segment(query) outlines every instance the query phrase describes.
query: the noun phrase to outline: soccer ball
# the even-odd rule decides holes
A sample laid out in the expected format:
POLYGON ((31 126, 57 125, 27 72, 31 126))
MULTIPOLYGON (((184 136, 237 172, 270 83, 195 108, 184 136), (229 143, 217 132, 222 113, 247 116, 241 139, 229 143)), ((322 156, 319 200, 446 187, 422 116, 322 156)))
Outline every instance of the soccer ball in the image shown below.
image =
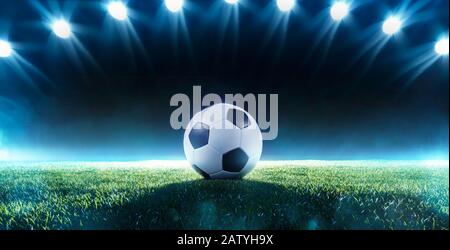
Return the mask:
POLYGON ((259 160, 262 152, 262 136, 258 125, 254 118, 246 111, 236 106, 222 103, 213 106, 203 110, 194 115, 187 127, 184 136, 184 151, 187 159, 194 169, 206 179, 232 179, 241 178, 251 171, 259 160))

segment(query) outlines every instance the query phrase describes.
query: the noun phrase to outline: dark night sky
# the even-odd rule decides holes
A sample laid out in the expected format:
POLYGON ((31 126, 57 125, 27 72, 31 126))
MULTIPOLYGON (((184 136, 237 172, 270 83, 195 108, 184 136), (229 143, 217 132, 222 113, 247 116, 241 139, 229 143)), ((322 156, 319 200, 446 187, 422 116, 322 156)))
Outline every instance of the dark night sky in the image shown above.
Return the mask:
POLYGON ((339 25, 333 39, 326 27, 331 23, 328 12, 330 0, 303 0, 291 15, 280 14, 273 1, 242 0, 238 12, 220 0, 209 1, 193 0, 188 1, 182 15, 169 13, 160 1, 130 0, 128 4, 132 10, 129 25, 113 20, 98 1, 10 1, 0 3, 0 37, 12 41, 17 54, 14 58, 0 61, 0 148, 22 152, 24 158, 55 160, 127 160, 183 158, 182 132, 170 129, 169 118, 173 108, 169 106, 170 97, 178 92, 192 95, 192 85, 202 85, 202 93, 279 93, 279 139, 264 143, 263 159, 405 159, 448 158, 449 107, 448 102, 448 58, 440 58, 426 68, 419 59, 433 54, 434 43, 439 36, 448 32, 448 0, 387 1, 359 1, 351 16, 339 25), (401 10, 410 15, 402 32, 389 40, 376 55, 376 47, 365 49, 379 37, 384 38, 380 26, 390 10, 401 10), (43 9, 57 17, 64 13, 75 26, 75 37, 67 41, 56 38, 46 26, 47 19, 43 9))

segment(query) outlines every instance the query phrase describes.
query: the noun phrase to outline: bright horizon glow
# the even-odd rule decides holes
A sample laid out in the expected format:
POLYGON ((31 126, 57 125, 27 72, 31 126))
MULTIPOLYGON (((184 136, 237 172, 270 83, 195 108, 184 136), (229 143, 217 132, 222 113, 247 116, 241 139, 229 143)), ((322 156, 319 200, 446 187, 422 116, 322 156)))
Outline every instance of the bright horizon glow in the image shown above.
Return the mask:
POLYGON ((128 17, 128 11, 126 6, 122 2, 118 1, 114 2, 111 2, 108 6, 108 11, 111 16, 116 19, 120 21, 126 20, 128 17))
POLYGON ((280 11, 284 12, 288 12, 292 10, 295 6, 296 2, 295 0, 277 0, 277 5, 280 11))
POLYGON ((449 38, 447 37, 445 38, 443 38, 436 42, 435 47, 436 48, 434 48, 437 55, 442 56, 448 56, 449 52, 449 38))
MULTIPOLYGON (((262 160, 257 163, 256 168, 298 167, 297 166, 316 168, 324 167, 343 166, 352 167, 357 166, 374 167, 404 167, 443 168, 449 168, 449 160, 430 159, 428 160, 262 160)), ((162 169, 181 168, 190 169, 191 166, 187 160, 148 160, 126 161, 47 161, 39 160, 35 161, 31 159, 20 159, 9 151, 0 149, 0 168, 3 167, 1 163, 4 162, 19 162, 21 167, 27 167, 22 163, 26 162, 33 163, 46 163, 43 165, 50 167, 61 166, 67 168, 63 165, 72 165, 77 168, 81 165, 88 167, 100 167, 103 169, 108 167, 122 169, 130 169, 149 168, 162 169), (49 164, 50 163, 54 163, 55 165, 49 164)), ((33 164, 29 166, 38 166, 33 164)))
POLYGON ((11 56, 13 51, 12 48, 11 44, 9 42, 2 40, 0 40, 0 57, 2 58, 6 58, 11 56))
POLYGON ((9 152, 5 149, 1 149, 0 147, 0 161, 5 161, 9 159, 9 152))
POLYGON ((240 1, 238 0, 225 0, 226 3, 231 4, 236 4, 240 1))
POLYGON ((395 16, 391 16, 385 20, 383 24, 382 29, 385 34, 390 36, 393 35, 401 30, 402 26, 402 22, 401 19, 395 16))
POLYGON ((333 20, 337 21, 341 21, 343 19, 348 15, 349 11, 349 4, 345 2, 339 1, 340 2, 335 2, 332 6, 330 10, 330 14, 333 20))
POLYGON ((184 4, 184 0, 165 0, 165 5, 169 11, 173 12, 177 12, 181 10, 182 9, 184 4))
POLYGON ((71 27, 69 23, 63 19, 62 19, 55 21, 52 25, 52 29, 55 34, 59 37, 65 39, 69 38, 71 36, 72 32, 71 27))
POLYGON ((426 160, 422 162, 426 167, 431 168, 435 168, 439 167, 444 168, 449 168, 449 160, 426 160))

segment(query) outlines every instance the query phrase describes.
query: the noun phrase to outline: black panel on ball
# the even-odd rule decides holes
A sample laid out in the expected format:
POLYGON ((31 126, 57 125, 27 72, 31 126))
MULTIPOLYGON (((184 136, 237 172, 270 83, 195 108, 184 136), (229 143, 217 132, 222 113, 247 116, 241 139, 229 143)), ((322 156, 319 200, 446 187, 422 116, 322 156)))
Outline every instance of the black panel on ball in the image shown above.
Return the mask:
POLYGON ((197 149, 204 146, 208 144, 209 136, 209 126, 203 123, 199 122, 200 123, 196 123, 192 129, 189 134, 189 140, 194 149, 197 149))
POLYGON ((223 155, 223 170, 230 172, 239 172, 244 168, 247 163, 249 159, 248 155, 240 148, 238 148, 228 152, 223 155))

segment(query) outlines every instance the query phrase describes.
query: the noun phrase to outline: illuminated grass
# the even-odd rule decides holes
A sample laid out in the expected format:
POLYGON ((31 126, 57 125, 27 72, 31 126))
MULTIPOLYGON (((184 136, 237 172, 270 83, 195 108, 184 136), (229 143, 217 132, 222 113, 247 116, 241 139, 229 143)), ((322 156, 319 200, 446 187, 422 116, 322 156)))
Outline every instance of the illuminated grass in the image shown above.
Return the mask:
POLYGON ((413 162, 394 163, 372 162, 314 162, 286 162, 275 167, 265 166, 254 171, 242 181, 204 181, 193 171, 182 166, 149 168, 144 163, 96 164, 67 163, 61 164, 0 163, 0 229, 225 229, 449 229, 449 167, 428 168, 413 162))

